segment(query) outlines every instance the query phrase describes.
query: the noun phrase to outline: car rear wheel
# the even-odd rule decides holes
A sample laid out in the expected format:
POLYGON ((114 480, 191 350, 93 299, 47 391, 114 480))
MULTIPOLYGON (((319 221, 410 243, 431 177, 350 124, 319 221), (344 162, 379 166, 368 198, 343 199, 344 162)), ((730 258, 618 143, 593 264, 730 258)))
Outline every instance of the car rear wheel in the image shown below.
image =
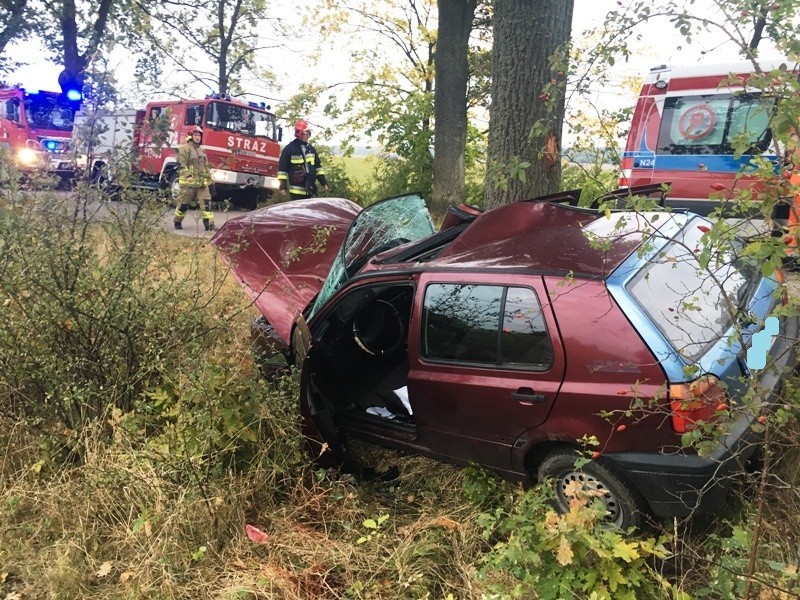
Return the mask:
POLYGON ((624 530, 631 528, 641 528, 645 525, 649 511, 646 501, 636 490, 621 477, 595 459, 577 469, 574 462, 579 457, 578 453, 571 450, 559 450, 547 456, 540 465, 538 471, 538 481, 549 481, 555 493, 555 501, 557 509, 564 513, 568 512, 570 499, 567 493, 568 486, 573 483, 579 484, 583 490, 597 495, 606 508, 606 521, 624 530))

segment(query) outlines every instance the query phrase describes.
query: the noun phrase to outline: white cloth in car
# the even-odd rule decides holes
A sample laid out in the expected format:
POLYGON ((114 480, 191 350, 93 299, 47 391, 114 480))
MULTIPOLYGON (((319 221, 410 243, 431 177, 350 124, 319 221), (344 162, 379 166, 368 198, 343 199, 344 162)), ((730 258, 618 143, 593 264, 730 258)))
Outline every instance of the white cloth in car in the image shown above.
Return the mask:
POLYGON ((413 413, 408 396, 408 390, 407 386, 403 386, 403 387, 393 390, 394 393, 400 400, 410 416, 414 414, 413 413))
POLYGON ((365 413, 385 418, 392 419, 396 418, 396 415, 388 409, 384 407, 377 406, 373 406, 366 409, 365 413))

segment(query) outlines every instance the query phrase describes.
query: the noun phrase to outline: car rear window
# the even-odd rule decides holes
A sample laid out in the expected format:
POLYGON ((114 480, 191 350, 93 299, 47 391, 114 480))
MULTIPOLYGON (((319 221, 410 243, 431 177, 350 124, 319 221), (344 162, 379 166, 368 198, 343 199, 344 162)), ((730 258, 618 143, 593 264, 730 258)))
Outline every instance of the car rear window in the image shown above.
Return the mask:
POLYGON ((689 362, 694 362, 714 343, 726 334, 732 324, 739 306, 743 306, 751 283, 759 276, 756 270, 743 264, 737 257, 737 247, 733 245, 710 256, 707 266, 703 266, 705 248, 700 241, 704 230, 708 229, 708 222, 696 217, 688 222, 687 226, 647 263, 626 285, 626 289, 677 352, 689 362))
POLYGON ((536 370, 547 370, 553 362, 552 345, 547 331, 540 304, 533 290, 529 288, 466 284, 431 284, 426 289, 423 318, 422 356, 430 360, 467 363, 536 370))

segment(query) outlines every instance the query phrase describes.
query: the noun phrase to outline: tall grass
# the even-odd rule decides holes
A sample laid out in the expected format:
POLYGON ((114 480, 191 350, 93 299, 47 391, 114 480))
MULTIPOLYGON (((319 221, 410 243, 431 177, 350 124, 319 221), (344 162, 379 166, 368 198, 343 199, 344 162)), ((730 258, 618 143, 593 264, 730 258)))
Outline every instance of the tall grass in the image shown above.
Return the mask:
POLYGON ((512 598, 563 597, 557 582, 576 582, 568 597, 740 598, 749 580, 752 599, 798 597, 797 455, 796 390, 787 390, 782 420, 774 426, 766 486, 759 487, 759 477, 742 485, 713 519, 663 523, 648 547, 602 527, 588 507, 558 519, 537 488, 526 491, 475 468, 464 469, 354 443, 352 453, 380 471, 398 465, 400 476, 392 481, 359 482, 335 469, 317 469, 303 450, 294 374, 273 382, 261 379, 252 360, 248 332, 254 312, 204 240, 173 236, 162 229, 166 207, 126 190, 122 203, 110 203, 89 188, 29 193, 8 185, 0 198, 0 525, 0 598, 206 598, 223 599, 512 598))
POLYGON ((204 240, 173 236, 162 230, 166 208, 148 197, 126 192, 124 203, 110 203, 83 185, 70 192, 7 190, 0 211, 4 252, 0 260, 0 304, 5 305, 0 330, 0 475, 0 595, 63 598, 262 598, 443 597, 473 588, 471 565, 484 545, 474 524, 475 511, 459 499, 461 471, 418 459, 405 460, 405 475, 391 484, 360 485, 349 476, 315 470, 302 449, 296 382, 291 374, 277 383, 261 380, 251 358, 248 331, 253 311, 204 240), (383 514, 391 515, 381 532, 362 544, 366 521, 383 514), (267 533, 266 543, 255 544, 244 535, 247 523, 267 533))

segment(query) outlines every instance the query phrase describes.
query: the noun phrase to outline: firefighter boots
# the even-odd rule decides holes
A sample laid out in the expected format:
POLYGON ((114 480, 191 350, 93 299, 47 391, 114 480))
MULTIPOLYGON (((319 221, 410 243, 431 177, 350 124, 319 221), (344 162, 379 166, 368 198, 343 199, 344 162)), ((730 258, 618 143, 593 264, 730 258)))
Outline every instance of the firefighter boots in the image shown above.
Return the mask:
POLYGON ((209 220, 211 219, 203 219, 203 221, 204 227, 206 231, 214 231, 216 228, 214 224, 209 220))
POLYGON ((182 228, 182 222, 178 220, 174 220, 173 222, 175 230, 181 230, 182 228))

